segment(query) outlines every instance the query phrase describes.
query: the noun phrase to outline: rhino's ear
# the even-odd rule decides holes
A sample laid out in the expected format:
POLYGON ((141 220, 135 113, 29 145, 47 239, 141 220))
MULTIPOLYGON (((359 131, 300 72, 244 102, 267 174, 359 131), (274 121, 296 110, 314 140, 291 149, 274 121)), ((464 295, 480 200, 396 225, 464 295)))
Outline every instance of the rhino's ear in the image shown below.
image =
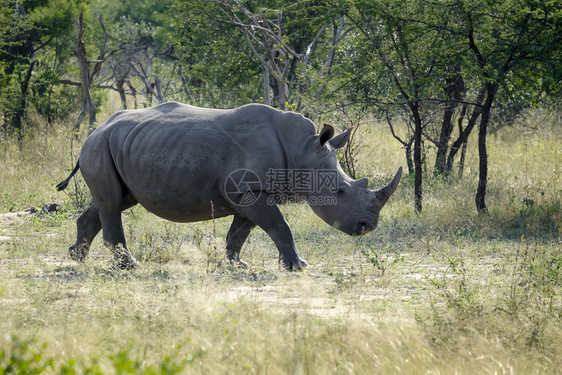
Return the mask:
POLYGON ((330 124, 324 123, 324 126, 319 135, 315 143, 316 143, 316 148, 317 150, 321 150, 326 143, 333 137, 334 133, 334 128, 330 124))
POLYGON ((336 136, 330 140, 330 144, 336 149, 338 149, 342 147, 347 143, 349 139, 351 134, 352 128, 350 128, 336 136))

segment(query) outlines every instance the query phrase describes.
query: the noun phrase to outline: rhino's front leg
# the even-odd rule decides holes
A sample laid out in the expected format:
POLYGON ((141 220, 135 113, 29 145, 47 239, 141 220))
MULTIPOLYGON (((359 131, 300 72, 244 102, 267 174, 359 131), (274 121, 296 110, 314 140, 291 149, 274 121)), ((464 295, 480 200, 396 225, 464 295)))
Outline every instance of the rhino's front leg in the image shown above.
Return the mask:
POLYGON ((307 262, 298 254, 291 231, 289 227, 277 206, 268 203, 266 194, 262 194, 257 201, 246 206, 235 207, 242 217, 244 216, 264 230, 274 242, 280 254, 280 259, 283 263, 284 267, 290 270, 299 270, 307 266, 307 262))
POLYGON ((239 215, 234 215, 233 221, 226 238, 226 258, 233 264, 243 268, 247 268, 247 263, 246 263, 240 259, 240 252, 243 244, 252 230, 257 225, 250 220, 239 215))

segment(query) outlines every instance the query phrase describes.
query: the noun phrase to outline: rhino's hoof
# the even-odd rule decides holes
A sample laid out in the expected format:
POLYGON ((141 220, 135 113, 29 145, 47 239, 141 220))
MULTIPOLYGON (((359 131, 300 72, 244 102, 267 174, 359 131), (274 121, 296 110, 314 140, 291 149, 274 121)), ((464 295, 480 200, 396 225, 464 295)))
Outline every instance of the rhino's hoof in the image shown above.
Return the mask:
POLYGON ((223 265, 229 267, 240 269, 248 269, 248 264, 245 262, 241 260, 238 260, 226 259, 224 263, 223 262, 219 262, 219 265, 223 265))
POLYGON ((231 254, 227 253, 226 258, 226 260, 230 266, 242 269, 246 269, 248 268, 248 264, 240 259, 239 254, 235 253, 236 254, 231 254))
POLYGON ((80 245, 74 245, 69 248, 69 254, 72 260, 82 263, 85 261, 88 251, 88 247, 82 244, 80 245))
POLYGON ((123 270, 131 270, 137 268, 139 265, 138 261, 136 260, 128 249, 120 244, 114 248, 114 254, 117 267, 123 270))
POLYGON ((230 264, 235 267, 237 268, 244 269, 248 269, 248 264, 245 262, 239 259, 237 260, 230 260, 230 264))
POLYGON ((303 258, 299 257, 294 257, 296 258, 291 258, 289 259, 283 258, 283 264, 284 268, 290 271, 299 271, 303 269, 308 265, 306 261, 303 258))
POLYGON ((118 268, 124 270, 132 270, 138 267, 139 265, 138 261, 135 260, 137 259, 131 258, 122 258, 118 260, 117 265, 118 268))

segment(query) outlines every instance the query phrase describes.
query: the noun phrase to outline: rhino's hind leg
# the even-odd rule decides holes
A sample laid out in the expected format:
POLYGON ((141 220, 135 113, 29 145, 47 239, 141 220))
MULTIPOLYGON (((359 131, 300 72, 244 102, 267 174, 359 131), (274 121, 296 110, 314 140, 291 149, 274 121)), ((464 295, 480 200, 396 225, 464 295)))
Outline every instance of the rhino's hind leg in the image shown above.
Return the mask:
POLYGON ((88 254, 90 246, 93 240, 102 228, 98 210, 95 207, 91 206, 79 216, 77 220, 77 240, 75 244, 69 248, 70 257, 75 261, 84 262, 88 254))
POLYGON ((234 215, 233 221, 226 238, 226 255, 228 262, 241 268, 248 268, 247 263, 246 263, 240 259, 240 251, 251 230, 257 225, 248 219, 238 215, 234 215))
POLYGON ((100 218, 103 229, 103 237, 104 243, 113 253, 118 267, 122 269, 132 269, 136 267, 138 263, 127 247, 121 218, 121 211, 116 212, 100 211, 100 218))

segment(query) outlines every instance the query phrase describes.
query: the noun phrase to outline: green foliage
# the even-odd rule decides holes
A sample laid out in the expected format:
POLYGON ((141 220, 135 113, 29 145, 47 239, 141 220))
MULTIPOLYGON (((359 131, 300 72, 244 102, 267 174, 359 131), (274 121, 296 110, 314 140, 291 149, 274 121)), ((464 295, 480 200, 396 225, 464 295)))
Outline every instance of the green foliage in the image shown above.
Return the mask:
POLYGON ((0 375, 17 374, 28 374, 32 375, 44 373, 54 369, 54 362, 52 358, 44 358, 42 351, 46 348, 47 344, 43 344, 40 348, 33 348, 33 340, 22 340, 15 336, 6 337, 11 346, 8 351, 0 350, 0 375))
POLYGON ((55 227, 60 227, 64 221, 68 220, 72 215, 67 211, 63 209, 58 210, 58 206, 54 212, 41 212, 32 218, 32 222, 36 224, 41 223, 42 227, 44 225, 55 227))
MULTIPOLYGON (((441 277, 431 278, 430 283, 436 292, 431 298, 431 315, 418 316, 419 321, 433 330, 432 339, 438 344, 451 344, 459 334, 465 335, 474 333, 499 335, 508 344, 519 343, 550 350, 556 343, 548 330, 558 326, 562 321, 562 255, 552 247, 528 243, 523 238, 522 245, 516 245, 516 252, 507 259, 509 275, 507 282, 498 283, 490 277, 482 284, 475 283, 471 274, 475 266, 466 265, 465 256, 443 256, 447 266, 441 277), (489 296, 488 288, 497 289, 494 296, 489 296)), ((501 262, 497 267, 506 267, 505 263, 501 262)))
POLYGON ((551 345, 552 343, 545 342, 546 330, 550 329, 550 323, 552 318, 558 321, 562 320, 562 255, 557 249, 540 246, 535 243, 530 243, 523 238, 523 248, 518 247, 516 253, 511 261, 511 278, 508 286, 510 291, 501 298, 498 310, 506 314, 511 321, 526 326, 525 333, 522 337, 526 344, 533 346, 551 345))
POLYGON ((49 124, 62 120, 67 120, 74 112, 79 96, 79 89, 75 87, 65 87, 60 84, 60 77, 58 73, 53 70, 46 69, 39 72, 36 76, 32 87, 33 93, 33 97, 30 102, 35 108, 39 115, 43 116, 49 124))
POLYGON ((1 9, 5 23, 0 29, 4 43, 0 44, 0 80, 4 89, 0 94, 0 112, 4 117, 4 127, 21 134, 23 122, 27 115, 28 104, 32 104, 34 108, 50 122, 56 119, 64 118, 70 114, 76 92, 72 90, 64 90, 59 81, 60 75, 64 73, 70 52, 68 36, 73 27, 72 19, 80 2, 69 0, 46 1, 13 1, 3 2, 6 8, 1 9), (30 95, 35 97, 30 100, 30 95))
POLYGON ((189 81, 188 89, 190 93, 187 100, 194 103, 219 107, 233 106, 251 102, 262 101, 260 85, 255 83, 260 82, 261 72, 258 64, 250 58, 243 35, 234 26, 219 21, 224 15, 214 2, 192 0, 190 1, 174 1, 171 10, 172 17, 177 28, 173 36, 184 74, 189 81), (191 21, 185 23, 186 18, 191 21))
MULTIPOLYGON (((79 361, 73 358, 67 359, 66 363, 58 364, 54 358, 45 356, 44 352, 49 346, 45 343, 38 346, 35 339, 23 340, 14 335, 7 337, 10 346, 5 350, 0 350, 0 375, 19 374, 33 375, 47 373, 56 373, 68 375, 85 374, 100 375, 106 373, 107 368, 99 363, 98 359, 93 359, 89 361, 79 361)), ((129 350, 122 350, 108 357, 109 364, 112 371, 117 374, 171 375, 183 373, 192 361, 202 356, 202 351, 184 356, 180 355, 181 346, 177 346, 170 355, 166 355, 158 365, 152 366, 146 366, 142 360, 134 358, 129 350)))
POLYGON ((430 279, 430 283, 437 290, 436 299, 431 304, 435 326, 439 328, 441 337, 451 338, 454 334, 447 330, 454 330, 459 329, 465 332, 474 327, 474 323, 477 319, 481 318, 484 311, 483 305, 479 298, 477 287, 471 282, 465 262, 462 257, 457 257, 445 256, 447 267, 440 278, 436 278, 430 279))
POLYGON ((385 273, 391 266, 404 262, 405 258, 401 253, 399 249, 393 249, 392 245, 387 245, 379 250, 372 246, 367 249, 362 249, 361 252, 366 258, 383 277, 385 273))

